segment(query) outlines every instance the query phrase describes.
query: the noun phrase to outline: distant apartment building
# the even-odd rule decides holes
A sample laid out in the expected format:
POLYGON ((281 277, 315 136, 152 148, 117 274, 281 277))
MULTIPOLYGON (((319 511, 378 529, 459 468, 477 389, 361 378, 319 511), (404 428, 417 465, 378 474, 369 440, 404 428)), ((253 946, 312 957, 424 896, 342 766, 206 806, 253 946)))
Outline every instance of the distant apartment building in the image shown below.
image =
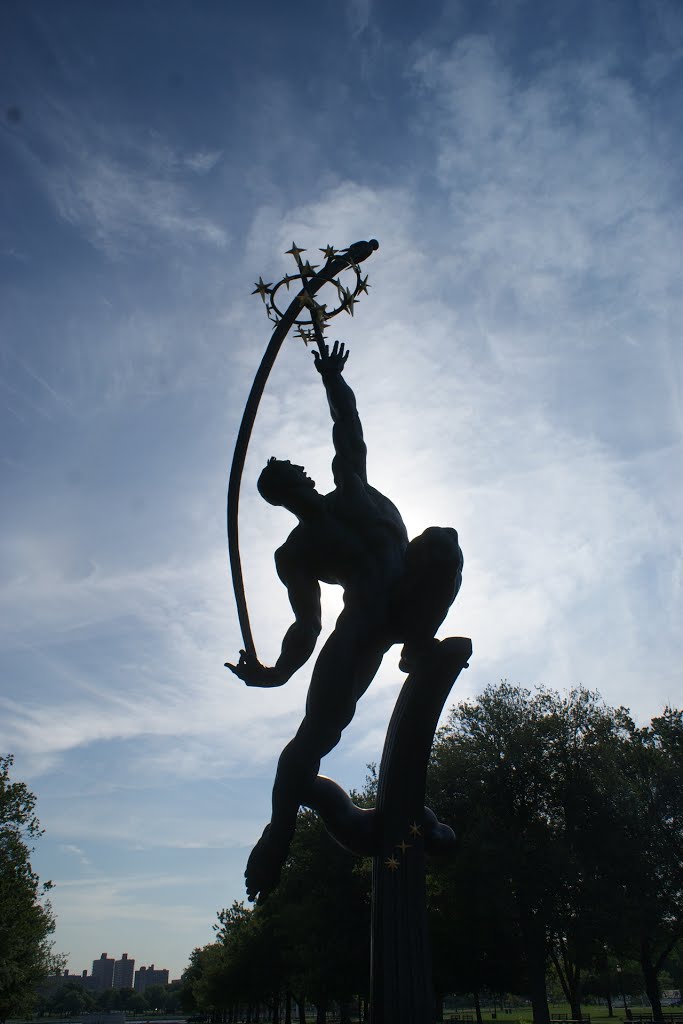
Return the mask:
POLYGON ((91 979, 87 974, 87 971, 83 971, 82 974, 71 974, 68 969, 49 976, 41 981, 37 986, 37 990, 44 994, 54 995, 57 990, 67 984, 76 984, 82 987, 87 987, 91 979))
POLYGON ((116 989, 132 989, 134 984, 134 970, 135 960, 128 958, 128 953, 122 953, 121 959, 115 961, 113 976, 113 987, 116 989))
POLYGON ((161 985, 165 986, 169 984, 169 969, 155 969, 154 963, 148 967, 142 967, 135 971, 135 978, 134 987, 136 992, 142 993, 147 988, 153 985, 161 985))
POLYGON ((93 961, 92 967, 92 988, 98 991, 112 988, 114 976, 115 962, 114 958, 108 958, 106 953, 102 953, 100 959, 93 961))

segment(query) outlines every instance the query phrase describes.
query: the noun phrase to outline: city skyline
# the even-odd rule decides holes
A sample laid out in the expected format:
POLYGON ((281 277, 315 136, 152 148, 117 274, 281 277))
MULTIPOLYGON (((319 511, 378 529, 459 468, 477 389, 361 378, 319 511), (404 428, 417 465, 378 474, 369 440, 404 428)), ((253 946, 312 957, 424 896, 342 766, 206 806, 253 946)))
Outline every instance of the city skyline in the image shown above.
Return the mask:
POLYGON ((123 952, 120 958, 110 957, 105 951, 92 961, 91 974, 87 974, 87 968, 75 973, 68 968, 58 973, 63 982, 73 980, 86 983, 92 991, 103 991, 109 989, 129 988, 142 993, 148 987, 156 984, 167 985, 171 983, 169 969, 156 967, 154 962, 135 968, 135 957, 129 957, 127 952, 123 952))
MULTIPOLYGON (((411 537, 432 524, 456 527, 464 555, 463 586, 439 634, 471 636, 475 652, 448 703, 469 699, 503 678, 532 688, 586 686, 643 722, 680 698, 683 604, 683 426, 681 325, 683 8, 673 0, 441 0, 418 5, 400 0, 351 0, 345 5, 263 3, 5 0, 0 75, 0 447, 4 525, 0 538, 0 750, 15 753, 14 775, 35 791, 43 834, 33 859, 57 913, 56 947, 79 969, 97 949, 135 949, 142 963, 164 963, 179 978, 194 947, 213 942, 216 912, 243 898, 245 861, 268 819, 277 756, 302 719, 309 667, 278 690, 249 689, 223 667, 242 647, 230 579, 225 528, 227 478, 240 417, 270 332, 255 283, 277 281, 290 271, 293 240, 317 264, 323 248, 375 237, 381 247, 364 265, 370 292, 329 332, 350 347, 346 376, 355 391, 368 449, 368 478, 399 507, 411 537)), ((272 558, 296 522, 258 497, 255 480, 270 455, 302 464, 323 491, 331 489, 332 424, 309 348, 293 337, 285 345, 266 389, 244 471, 240 531, 247 595, 258 654, 272 665, 291 619, 272 558)), ((362 788, 368 762, 377 762, 402 676, 393 648, 324 771, 348 788, 362 788)), ((325 634, 342 607, 338 588, 323 586, 325 634)))

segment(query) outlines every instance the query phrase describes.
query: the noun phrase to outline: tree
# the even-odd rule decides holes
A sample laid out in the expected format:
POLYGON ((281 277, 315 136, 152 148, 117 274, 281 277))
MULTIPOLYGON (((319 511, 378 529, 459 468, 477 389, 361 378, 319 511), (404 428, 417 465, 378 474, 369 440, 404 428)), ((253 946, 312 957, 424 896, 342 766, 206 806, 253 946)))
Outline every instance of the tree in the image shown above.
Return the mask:
POLYGON ((73 981, 59 986, 50 1003, 49 1012, 64 1015, 75 1016, 92 1010, 95 1004, 95 1000, 91 994, 84 991, 81 983, 73 981))
POLYGON ((167 1009, 168 996, 167 987, 161 984, 154 984, 156 985, 147 986, 144 991, 144 995, 147 1006, 153 1012, 167 1009))
POLYGON ((241 1002, 253 1007, 264 1001, 270 1008, 273 1020, 277 1017, 280 992, 283 985, 283 949, 272 914, 272 898, 266 904, 249 909, 242 902, 234 901, 231 907, 218 912, 219 924, 214 926, 220 945, 221 983, 224 993, 231 992, 230 1005, 234 1006, 241 1002))
POLYGON ((482 1022, 480 996, 481 992, 524 992, 526 976, 515 925, 514 909, 505 878, 490 877, 486 885, 478 867, 481 852, 479 830, 473 830, 462 838, 456 856, 428 864, 427 897, 432 950, 434 987, 439 1004, 446 993, 472 993, 478 1024, 482 1022))
POLYGON ((31 866, 32 843, 43 834, 34 811, 36 799, 23 782, 13 782, 10 778, 13 756, 0 756, 0 1020, 28 1011, 35 998, 35 988, 38 982, 61 967, 60 959, 54 955, 49 937, 54 930, 55 922, 46 894, 51 887, 50 881, 42 884, 31 866))
POLYGON ((640 961, 647 993, 656 1020, 662 1020, 661 996, 658 976, 683 934, 683 711, 667 707, 661 716, 654 718, 648 727, 634 729, 623 761, 621 786, 611 810, 611 829, 617 841, 612 869, 614 906, 619 908, 612 944, 624 957, 632 956, 640 961))
POLYGON ((455 918, 469 918, 469 929, 482 955, 462 960, 460 971, 469 963, 469 991, 505 978, 508 949, 519 948, 524 962, 514 972, 527 987, 536 1024, 547 1024, 549 1018, 546 979, 547 964, 553 960, 574 1017, 580 1017, 581 974, 601 946, 603 922, 595 911, 597 867, 608 858, 598 858, 598 827, 604 832, 602 819, 618 780, 618 753, 633 726, 624 710, 607 708, 596 695, 578 688, 564 697, 543 689, 535 693, 503 682, 498 688, 488 687, 476 702, 459 704, 435 742, 428 781, 428 797, 439 817, 452 824, 458 837, 454 875, 455 918))
POLYGON ((622 763, 634 727, 627 710, 607 707, 596 694, 578 688, 562 698, 555 695, 547 724, 548 751, 552 766, 550 777, 558 813, 555 839, 560 842, 564 861, 557 916, 551 924, 549 947, 550 957, 575 1020, 580 1018, 584 974, 604 964, 606 935, 614 918, 614 909, 607 894, 613 886, 614 833, 605 826, 622 785, 622 763))
MULTIPOLYGON (((279 886, 261 909, 271 915, 281 950, 286 951, 283 966, 288 986, 301 1006, 306 997, 317 1006, 319 1022, 323 1020, 331 1000, 340 1002, 342 1019, 346 1016, 346 1007, 352 996, 367 995, 369 985, 370 869, 355 855, 344 849, 329 836, 320 818, 310 810, 301 810, 298 817, 297 828, 279 886)), ((352 798, 361 804, 365 802, 364 795, 353 793, 352 798)))

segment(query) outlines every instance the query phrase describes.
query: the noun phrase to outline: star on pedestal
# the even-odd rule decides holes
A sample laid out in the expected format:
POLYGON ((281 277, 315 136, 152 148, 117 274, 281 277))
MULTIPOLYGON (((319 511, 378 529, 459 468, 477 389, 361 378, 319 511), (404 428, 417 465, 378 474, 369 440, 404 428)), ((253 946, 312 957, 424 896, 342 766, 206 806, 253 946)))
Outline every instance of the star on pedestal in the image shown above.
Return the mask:
POLYGON ((410 835, 416 837, 421 836, 422 832, 421 831, 421 827, 414 821, 409 828, 410 835))
POLYGON ((399 867, 399 862, 397 858, 392 855, 385 860, 385 865, 388 869, 392 871, 396 871, 399 867))
POLYGON ((251 294, 259 294, 266 305, 267 303, 266 296, 270 294, 272 290, 272 283, 267 283, 263 282, 261 275, 258 281, 255 285, 255 287, 251 294))

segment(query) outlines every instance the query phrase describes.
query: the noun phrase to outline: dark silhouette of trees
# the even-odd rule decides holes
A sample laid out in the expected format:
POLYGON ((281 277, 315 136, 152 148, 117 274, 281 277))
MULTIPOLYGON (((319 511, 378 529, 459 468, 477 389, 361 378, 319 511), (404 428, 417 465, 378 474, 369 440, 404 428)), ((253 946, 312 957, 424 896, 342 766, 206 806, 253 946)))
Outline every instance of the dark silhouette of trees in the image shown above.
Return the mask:
POLYGON ((266 1005, 271 1020, 286 1019, 294 1002, 301 1008, 309 1001, 318 1007, 318 1021, 324 1021, 333 1001, 339 1005, 342 1021, 347 1015, 350 998, 367 997, 369 962, 369 902, 370 870, 330 838, 317 816, 306 810, 299 813, 297 832, 279 885, 266 902, 251 909, 238 902, 218 913, 217 941, 193 952, 183 979, 183 1004, 186 1011, 228 1016, 239 1006, 254 1012, 257 1005, 266 1005))
POLYGON ((612 873, 615 903, 619 910, 619 926, 612 936, 612 944, 623 956, 637 958, 642 969, 646 991, 656 1020, 662 1020, 661 997, 658 976, 683 934, 683 711, 667 707, 661 716, 654 718, 648 727, 633 730, 623 762, 621 784, 615 795, 611 818, 616 841, 612 873))
POLYGON ((36 799, 24 783, 12 781, 10 775, 13 756, 0 756, 0 1020, 29 1011, 36 997, 36 985, 60 966, 59 958, 53 954, 50 936, 54 930, 55 922, 46 895, 52 883, 41 883, 31 866, 32 844, 42 835, 40 825, 34 811, 36 799))
POLYGON ((510 992, 524 988, 532 1001, 535 1024, 547 1024, 549 1018, 546 979, 547 963, 553 962, 574 1018, 581 1018, 581 977, 604 947, 606 922, 600 901, 613 850, 606 825, 614 789, 620 781, 621 755, 634 727, 625 710, 607 708, 596 695, 578 688, 564 697, 547 690, 531 691, 505 683, 487 689, 476 702, 460 703, 435 741, 428 787, 437 814, 454 826, 459 842, 452 869, 457 879, 450 893, 459 914, 466 914, 479 955, 472 957, 470 990, 476 992, 477 986, 501 988, 507 969, 517 981, 505 986, 510 992), (509 950, 521 951, 522 964, 510 963, 509 950))
MULTIPOLYGON (((607 707, 597 695, 580 688, 563 695, 542 689, 534 692, 504 683, 455 708, 435 740, 428 777, 428 801, 439 818, 455 828, 457 841, 452 857, 428 866, 428 894, 436 994, 471 994, 478 1009, 481 993, 506 992, 531 998, 535 1024, 548 1024, 548 970, 553 969, 575 1020, 582 1017, 582 999, 588 993, 605 997, 644 983, 656 1021, 662 1019, 659 977, 664 969, 678 979, 683 945, 683 712, 668 708, 645 728, 636 727, 625 709, 607 707)), ((238 1004, 252 1013, 265 1004, 270 1019, 290 1024, 295 1004, 314 1003, 321 1023, 334 1001, 345 1020, 351 1000, 368 998, 370 865, 336 845, 314 813, 302 810, 282 879, 265 904, 250 908, 238 903, 220 913, 214 943, 194 952, 184 978, 184 1009, 230 1020, 238 1004)), ((358 802, 372 805, 376 780, 371 771, 358 802)))

